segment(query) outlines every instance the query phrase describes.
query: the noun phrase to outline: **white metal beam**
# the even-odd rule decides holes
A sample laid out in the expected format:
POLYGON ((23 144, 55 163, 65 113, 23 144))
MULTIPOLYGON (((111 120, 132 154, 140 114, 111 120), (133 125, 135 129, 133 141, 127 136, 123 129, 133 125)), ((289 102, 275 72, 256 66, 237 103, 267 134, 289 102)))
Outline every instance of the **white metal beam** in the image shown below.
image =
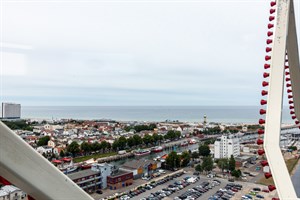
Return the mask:
POLYGON ((282 106, 284 78, 284 72, 286 49, 288 34, 290 8, 293 5, 292 0, 277 0, 276 11, 276 17, 274 26, 273 49, 271 59, 271 66, 268 99, 265 128, 264 143, 264 147, 266 154, 278 193, 280 199, 285 200, 295 200, 297 197, 289 174, 279 146, 280 140, 282 110, 282 106))
POLYGON ((295 17, 293 1, 291 1, 289 19, 288 35, 287 42, 287 47, 288 59, 290 75, 292 87, 292 93, 293 97, 295 114, 296 114, 298 120, 300 120, 300 73, 299 56, 298 45, 296 29, 295 17))
POLYGON ((0 123, 0 175, 24 191, 37 200, 51 200, 49 199, 58 200, 72 200, 76 199, 85 200, 92 200, 93 198, 86 193, 76 184, 46 159, 34 150, 33 148, 1 122, 0 123))

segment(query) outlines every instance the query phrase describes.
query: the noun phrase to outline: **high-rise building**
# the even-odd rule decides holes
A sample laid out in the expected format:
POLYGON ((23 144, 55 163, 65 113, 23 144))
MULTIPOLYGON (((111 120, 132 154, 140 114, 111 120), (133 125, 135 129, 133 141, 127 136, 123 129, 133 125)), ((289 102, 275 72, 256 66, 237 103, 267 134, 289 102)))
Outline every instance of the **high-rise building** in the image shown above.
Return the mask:
POLYGON ((240 154, 240 145, 239 138, 233 135, 222 135, 221 137, 217 138, 214 144, 214 157, 218 159, 221 158, 230 158, 231 154, 232 155, 235 157, 239 156, 240 154))
POLYGON ((3 101, 2 106, 2 118, 7 119, 17 119, 21 117, 21 104, 11 103, 4 103, 3 101))

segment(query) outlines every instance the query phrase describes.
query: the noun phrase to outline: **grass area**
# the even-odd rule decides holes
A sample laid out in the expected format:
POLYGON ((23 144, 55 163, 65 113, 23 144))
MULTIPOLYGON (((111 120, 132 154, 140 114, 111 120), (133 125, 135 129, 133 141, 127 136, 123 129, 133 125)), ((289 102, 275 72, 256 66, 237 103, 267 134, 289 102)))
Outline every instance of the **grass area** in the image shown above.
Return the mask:
MULTIPOLYGON (((286 161, 286 165, 290 174, 291 174, 291 173, 296 165, 297 165, 299 159, 297 158, 293 158, 291 159, 290 159, 286 161)), ((274 185, 274 181, 272 177, 268 179, 267 179, 264 177, 257 182, 264 185, 274 185)))
POLYGON ((101 153, 97 154, 96 154, 80 157, 74 158, 73 161, 74 162, 76 163, 81 162, 88 160, 92 158, 96 159, 106 157, 117 155, 117 152, 110 152, 109 153, 99 154, 101 153))

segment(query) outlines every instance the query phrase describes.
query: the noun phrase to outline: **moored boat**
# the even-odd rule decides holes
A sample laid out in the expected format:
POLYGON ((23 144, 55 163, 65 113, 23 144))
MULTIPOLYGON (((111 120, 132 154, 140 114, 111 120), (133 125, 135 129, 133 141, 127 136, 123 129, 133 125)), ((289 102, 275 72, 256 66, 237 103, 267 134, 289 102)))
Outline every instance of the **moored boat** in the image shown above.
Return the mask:
POLYGON ((84 161, 82 165, 81 164, 81 169, 88 169, 92 167, 92 164, 96 162, 92 157, 91 159, 84 161))
POLYGON ((148 155, 152 152, 150 150, 142 149, 137 149, 139 150, 135 150, 134 153, 135 156, 143 156, 148 155))
POLYGON ((73 165, 74 166, 70 166, 63 168, 59 169, 65 174, 71 173, 77 170, 79 168, 77 166, 73 165))
POLYGON ((179 145, 184 146, 188 146, 188 142, 186 141, 184 141, 179 145))
POLYGON ((151 152, 158 153, 158 152, 162 152, 163 151, 163 147, 161 146, 156 146, 155 148, 154 146, 151 150, 151 152))
POLYGON ((189 144, 196 144, 197 141, 194 139, 190 139, 189 142, 189 144))

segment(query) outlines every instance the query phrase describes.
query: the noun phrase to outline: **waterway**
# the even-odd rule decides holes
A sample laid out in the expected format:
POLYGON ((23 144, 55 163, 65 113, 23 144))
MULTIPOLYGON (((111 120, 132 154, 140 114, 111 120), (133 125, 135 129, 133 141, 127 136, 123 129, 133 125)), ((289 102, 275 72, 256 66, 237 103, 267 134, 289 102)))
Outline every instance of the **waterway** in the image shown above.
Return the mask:
POLYGON ((199 145, 200 144, 192 144, 194 145, 183 146, 185 147, 178 146, 170 147, 165 149, 161 152, 157 153, 152 153, 148 155, 137 158, 138 157, 133 157, 111 162, 109 163, 116 165, 116 166, 120 166, 129 161, 139 159, 145 159, 152 160, 157 157, 160 156, 162 156, 171 152, 171 151, 182 152, 190 150, 198 149, 199 145))

